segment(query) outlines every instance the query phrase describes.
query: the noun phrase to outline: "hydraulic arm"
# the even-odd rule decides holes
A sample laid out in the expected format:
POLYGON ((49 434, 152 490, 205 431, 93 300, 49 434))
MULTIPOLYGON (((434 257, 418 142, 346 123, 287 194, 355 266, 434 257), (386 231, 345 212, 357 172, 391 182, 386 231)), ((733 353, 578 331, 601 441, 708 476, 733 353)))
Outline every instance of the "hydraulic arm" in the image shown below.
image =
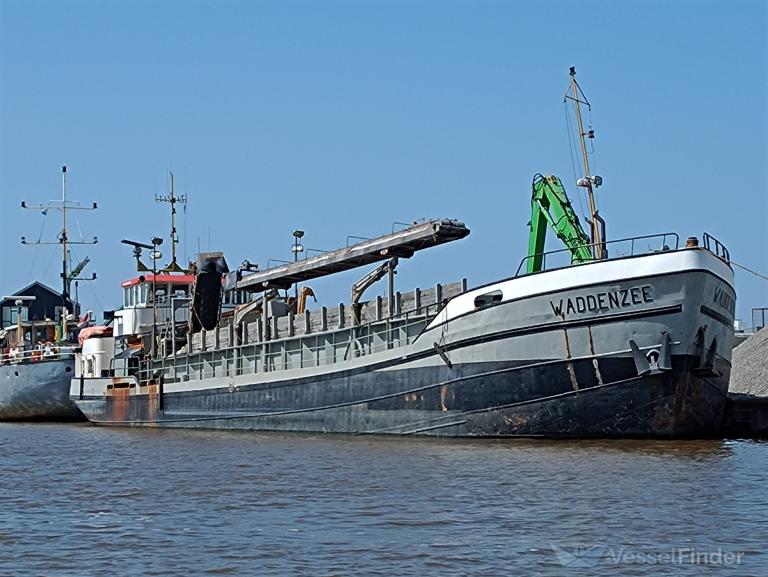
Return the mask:
POLYGON ((571 251, 572 263, 581 263, 593 260, 593 256, 590 248, 590 240, 582 228, 577 215, 573 210, 561 181, 555 176, 544 176, 537 174, 533 179, 532 208, 527 266, 527 273, 537 272, 543 270, 543 264, 546 232, 547 226, 551 226, 556 235, 566 246, 571 251))

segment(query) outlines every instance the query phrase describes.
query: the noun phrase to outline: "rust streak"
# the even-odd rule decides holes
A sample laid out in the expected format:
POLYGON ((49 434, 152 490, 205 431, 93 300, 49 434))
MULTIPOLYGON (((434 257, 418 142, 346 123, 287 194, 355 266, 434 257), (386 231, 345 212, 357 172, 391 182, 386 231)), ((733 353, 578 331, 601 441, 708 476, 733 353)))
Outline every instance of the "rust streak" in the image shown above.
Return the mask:
MULTIPOLYGON (((568 362, 566 366, 568 371, 572 386, 574 391, 578 391, 579 389, 578 383, 576 377, 575 371, 572 363, 568 362)), ((567 332, 567 328, 563 328, 564 333, 567 359, 571 359, 571 353, 569 339, 567 332)))
POLYGON ((587 325, 588 330, 589 338, 590 351, 593 356, 592 363, 593 364, 598 385, 603 385, 604 383, 599 369, 598 358, 594 357, 595 353, 593 337, 591 329, 591 325, 587 325))
POLYGON ((447 395, 447 385, 442 385, 440 388, 440 397, 441 411, 444 412, 448 412, 448 409, 445 403, 447 395))

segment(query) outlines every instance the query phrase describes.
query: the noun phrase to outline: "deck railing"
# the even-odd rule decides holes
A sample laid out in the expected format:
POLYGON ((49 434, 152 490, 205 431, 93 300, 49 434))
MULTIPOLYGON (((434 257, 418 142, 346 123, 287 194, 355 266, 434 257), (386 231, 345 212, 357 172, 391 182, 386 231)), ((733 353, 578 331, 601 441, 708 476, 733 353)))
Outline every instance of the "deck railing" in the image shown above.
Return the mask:
POLYGON ((47 348, 32 347, 26 346, 22 349, 11 347, 0 349, 0 365, 13 364, 26 364, 44 361, 70 359, 74 358, 77 347, 73 346, 64 345, 62 346, 54 346, 47 348))
MULTIPOLYGON (((623 238, 600 243, 592 243, 581 245, 575 248, 587 247, 591 249, 599 244, 604 247, 607 256, 604 260, 679 249, 679 234, 671 232, 623 238)), ((565 248, 527 256, 523 258, 518 267, 515 276, 525 275, 528 261, 534 258, 541 257, 543 262, 542 271, 571 266, 571 260, 572 248, 565 248)))
POLYGON ((231 377, 247 374, 269 373, 287 370, 327 366, 359 357, 367 356, 412 344, 421 332, 439 311, 444 303, 431 303, 397 316, 324 332, 306 334, 211 350, 197 351, 181 356, 157 359, 139 370, 138 377, 141 383, 156 381, 160 373, 166 383, 212 378, 231 377))
POLYGON ((765 327, 768 320, 768 307, 757 307, 752 309, 752 327, 755 332, 759 331, 765 327))
POLYGON ((703 235, 703 247, 713 253, 726 262, 730 264, 730 255, 728 249, 717 239, 711 235, 705 232, 703 235))

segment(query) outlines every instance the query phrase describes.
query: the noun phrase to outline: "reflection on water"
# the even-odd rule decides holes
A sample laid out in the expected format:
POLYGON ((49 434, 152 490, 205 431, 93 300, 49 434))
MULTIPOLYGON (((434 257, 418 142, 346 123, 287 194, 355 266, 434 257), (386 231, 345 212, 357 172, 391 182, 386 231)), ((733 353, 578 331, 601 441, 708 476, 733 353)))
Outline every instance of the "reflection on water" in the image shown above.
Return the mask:
POLYGON ((116 429, 105 429, 82 425, 1 425, 0 526, 0 574, 24 575, 432 575, 764 575, 768 557, 764 552, 768 506, 768 444, 738 441, 550 441, 536 440, 480 441, 116 429))

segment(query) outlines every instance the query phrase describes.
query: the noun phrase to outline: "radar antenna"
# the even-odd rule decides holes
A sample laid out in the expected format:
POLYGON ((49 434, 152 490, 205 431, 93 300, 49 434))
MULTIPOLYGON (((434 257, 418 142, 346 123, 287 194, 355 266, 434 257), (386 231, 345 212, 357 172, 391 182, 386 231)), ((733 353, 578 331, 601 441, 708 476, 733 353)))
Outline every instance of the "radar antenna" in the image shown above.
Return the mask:
POLYGON ((178 265, 176 255, 176 247, 179 242, 176 226, 176 204, 186 205, 188 196, 184 195, 179 196, 175 195, 174 176, 173 172, 169 172, 169 195, 155 195, 156 202, 162 202, 169 203, 171 207, 171 247, 172 261, 161 271, 166 272, 186 272, 178 265))
POLYGON ((87 245, 95 244, 99 241, 95 235, 91 241, 73 241, 69 239, 67 228, 67 212, 73 210, 97 210, 97 203, 93 202, 91 206, 81 206, 79 201, 67 200, 67 166, 62 166, 62 201, 50 201, 46 204, 34 205, 27 205, 25 201, 21 201, 21 208, 40 211, 45 216, 49 210, 58 210, 62 213, 63 223, 61 233, 56 241, 27 241, 26 237, 21 237, 21 243, 25 245, 45 245, 60 244, 62 248, 62 270, 61 274, 62 282, 62 313, 61 317, 62 327, 61 339, 66 338, 67 330, 67 310, 72 281, 77 281, 81 280, 88 281, 97 279, 95 273, 89 278, 82 278, 78 276, 91 260, 87 257, 72 270, 69 265, 69 245, 87 245))

